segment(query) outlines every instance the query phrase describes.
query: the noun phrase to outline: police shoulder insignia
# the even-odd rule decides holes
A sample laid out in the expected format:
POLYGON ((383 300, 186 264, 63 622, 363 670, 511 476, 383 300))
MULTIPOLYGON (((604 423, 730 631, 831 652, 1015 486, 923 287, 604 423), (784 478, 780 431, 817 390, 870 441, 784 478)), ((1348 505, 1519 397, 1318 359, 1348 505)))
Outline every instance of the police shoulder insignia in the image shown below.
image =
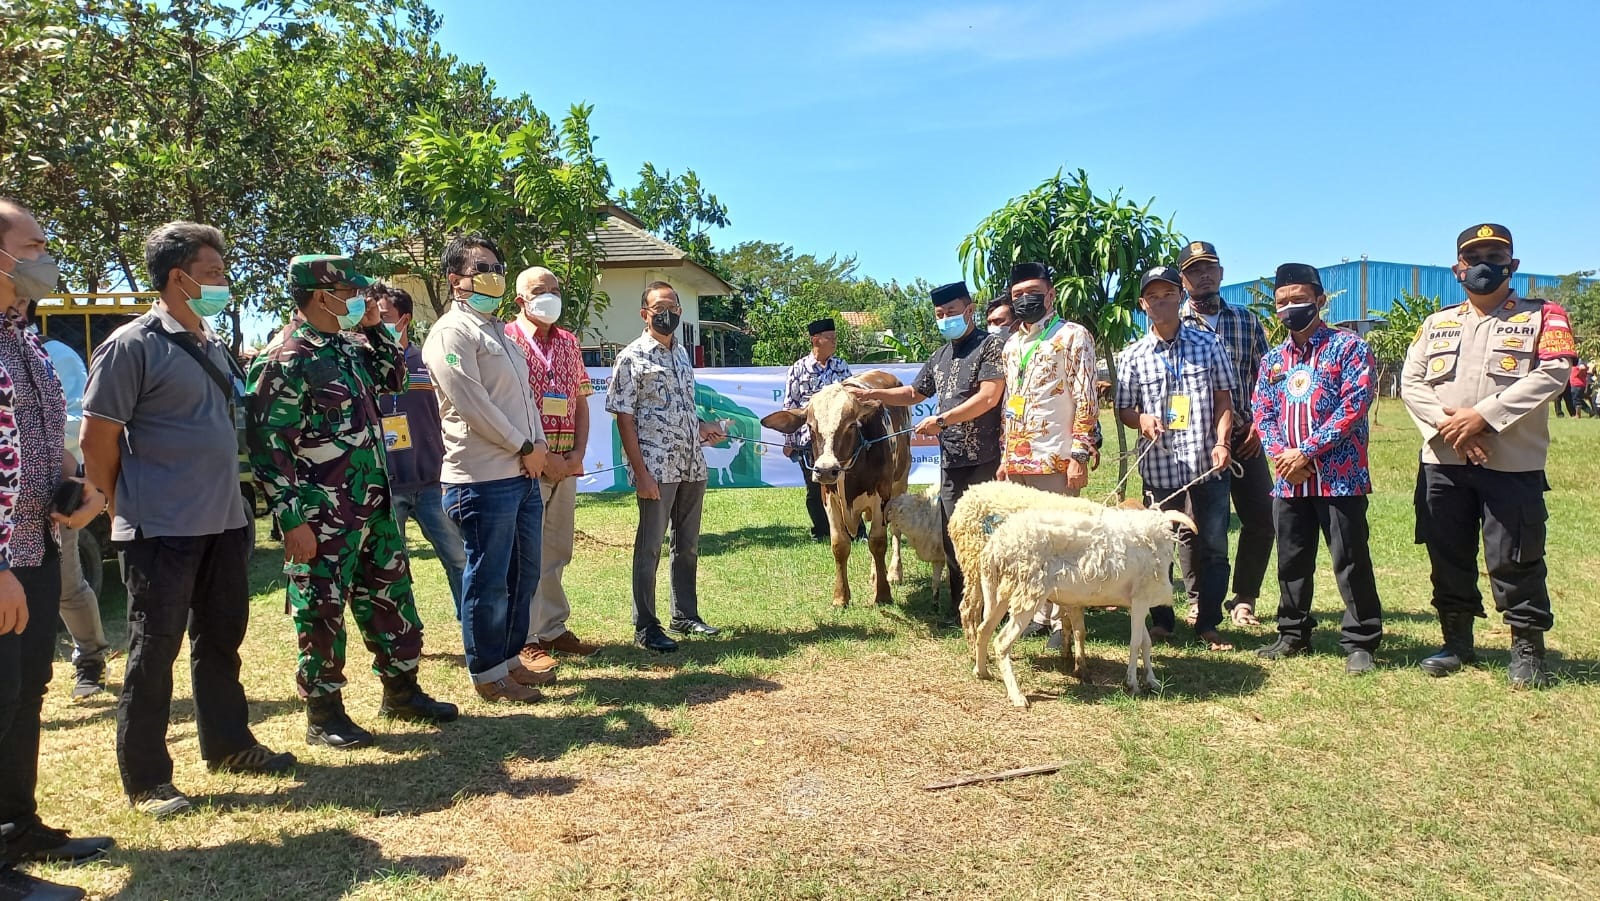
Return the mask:
POLYGON ((1515 309, 1516 305, 1514 301, 1508 300, 1504 303, 1502 310, 1510 310, 1515 309))

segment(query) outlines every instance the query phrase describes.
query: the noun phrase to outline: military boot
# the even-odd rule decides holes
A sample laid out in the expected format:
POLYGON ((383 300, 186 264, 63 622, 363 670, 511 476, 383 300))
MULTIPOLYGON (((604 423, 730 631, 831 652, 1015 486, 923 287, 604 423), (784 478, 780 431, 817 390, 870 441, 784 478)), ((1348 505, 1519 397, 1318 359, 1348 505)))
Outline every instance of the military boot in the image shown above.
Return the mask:
POLYGON ((1419 662, 1420 668, 1430 676, 1442 677, 1454 674, 1464 666, 1476 662, 1473 633, 1473 614, 1453 611, 1439 613, 1444 643, 1441 650, 1419 662))
POLYGON ((374 740, 372 734, 352 722, 344 710, 341 691, 307 699, 308 724, 306 738, 308 744, 320 744, 339 749, 348 749, 369 745, 374 740))
POLYGON ((1512 632, 1511 657, 1508 674, 1511 687, 1518 690, 1547 687, 1553 683, 1553 677, 1546 665, 1545 658, 1544 635, 1543 631, 1513 627, 1512 632))
POLYGON ((418 684, 416 673, 412 671, 398 675, 380 677, 384 687, 379 714, 389 718, 438 724, 453 721, 458 718, 458 709, 455 705, 435 700, 425 693, 418 684))

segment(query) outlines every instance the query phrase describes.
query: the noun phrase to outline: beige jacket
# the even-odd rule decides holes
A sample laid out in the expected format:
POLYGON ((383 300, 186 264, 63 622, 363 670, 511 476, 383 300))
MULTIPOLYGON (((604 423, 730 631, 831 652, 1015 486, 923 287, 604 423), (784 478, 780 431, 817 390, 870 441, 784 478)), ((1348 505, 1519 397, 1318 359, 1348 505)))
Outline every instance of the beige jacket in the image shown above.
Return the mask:
POLYGON ((1438 433, 1438 424, 1448 417, 1443 410, 1474 407, 1490 425, 1484 441, 1489 458, 1484 468, 1508 472, 1543 470, 1549 445, 1548 402, 1566 388, 1571 365, 1572 340, 1567 318, 1562 308, 1512 294, 1495 311, 1483 316, 1468 302, 1445 308, 1424 321, 1408 351, 1402 372, 1401 396, 1424 439, 1422 458, 1425 463, 1459 465, 1465 463, 1438 433))
POLYGON ((525 441, 544 442, 540 416, 529 384, 527 359, 515 342, 504 335, 502 321, 478 312, 459 300, 429 330, 422 354, 436 385, 442 424, 444 451, 441 481, 448 484, 466 484, 513 478, 524 474, 518 454, 525 441))

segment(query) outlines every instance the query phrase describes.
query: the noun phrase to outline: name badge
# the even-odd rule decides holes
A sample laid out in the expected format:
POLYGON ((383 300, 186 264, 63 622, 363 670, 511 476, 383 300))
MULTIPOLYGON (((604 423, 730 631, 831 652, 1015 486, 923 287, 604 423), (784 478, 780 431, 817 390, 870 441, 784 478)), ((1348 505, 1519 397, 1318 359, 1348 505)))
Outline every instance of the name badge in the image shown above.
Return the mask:
POLYGON ((412 446, 409 430, 408 416, 402 413, 382 417, 382 423, 385 446, 390 451, 410 450, 412 446))
POLYGON ((1008 416, 1013 419, 1019 420, 1023 419, 1026 408, 1026 398, 1020 395, 1014 394, 1007 399, 1006 407, 1008 416))
POLYGON ((1187 394, 1175 394, 1169 396, 1165 418, 1167 428, 1174 430, 1187 430, 1189 425, 1191 405, 1190 398, 1187 394))
POLYGON ((546 393, 541 400, 541 414, 548 417, 564 417, 568 415, 569 409, 568 397, 564 394, 554 393, 546 393))

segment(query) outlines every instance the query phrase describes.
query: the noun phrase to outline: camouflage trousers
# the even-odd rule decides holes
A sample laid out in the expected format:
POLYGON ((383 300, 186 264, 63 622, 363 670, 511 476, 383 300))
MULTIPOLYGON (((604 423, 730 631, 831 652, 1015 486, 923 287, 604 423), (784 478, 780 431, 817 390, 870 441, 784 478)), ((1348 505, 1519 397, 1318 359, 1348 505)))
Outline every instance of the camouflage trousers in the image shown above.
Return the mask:
POLYGON ((317 555, 309 564, 309 573, 289 577, 287 595, 299 646, 297 685, 302 698, 326 695, 343 689, 346 636, 344 617, 347 604, 368 650, 374 655, 373 671, 381 676, 399 675, 417 668, 422 648, 422 624, 414 606, 405 546, 391 512, 387 506, 354 518, 355 525, 336 528, 314 515, 307 520, 318 540, 317 555))

